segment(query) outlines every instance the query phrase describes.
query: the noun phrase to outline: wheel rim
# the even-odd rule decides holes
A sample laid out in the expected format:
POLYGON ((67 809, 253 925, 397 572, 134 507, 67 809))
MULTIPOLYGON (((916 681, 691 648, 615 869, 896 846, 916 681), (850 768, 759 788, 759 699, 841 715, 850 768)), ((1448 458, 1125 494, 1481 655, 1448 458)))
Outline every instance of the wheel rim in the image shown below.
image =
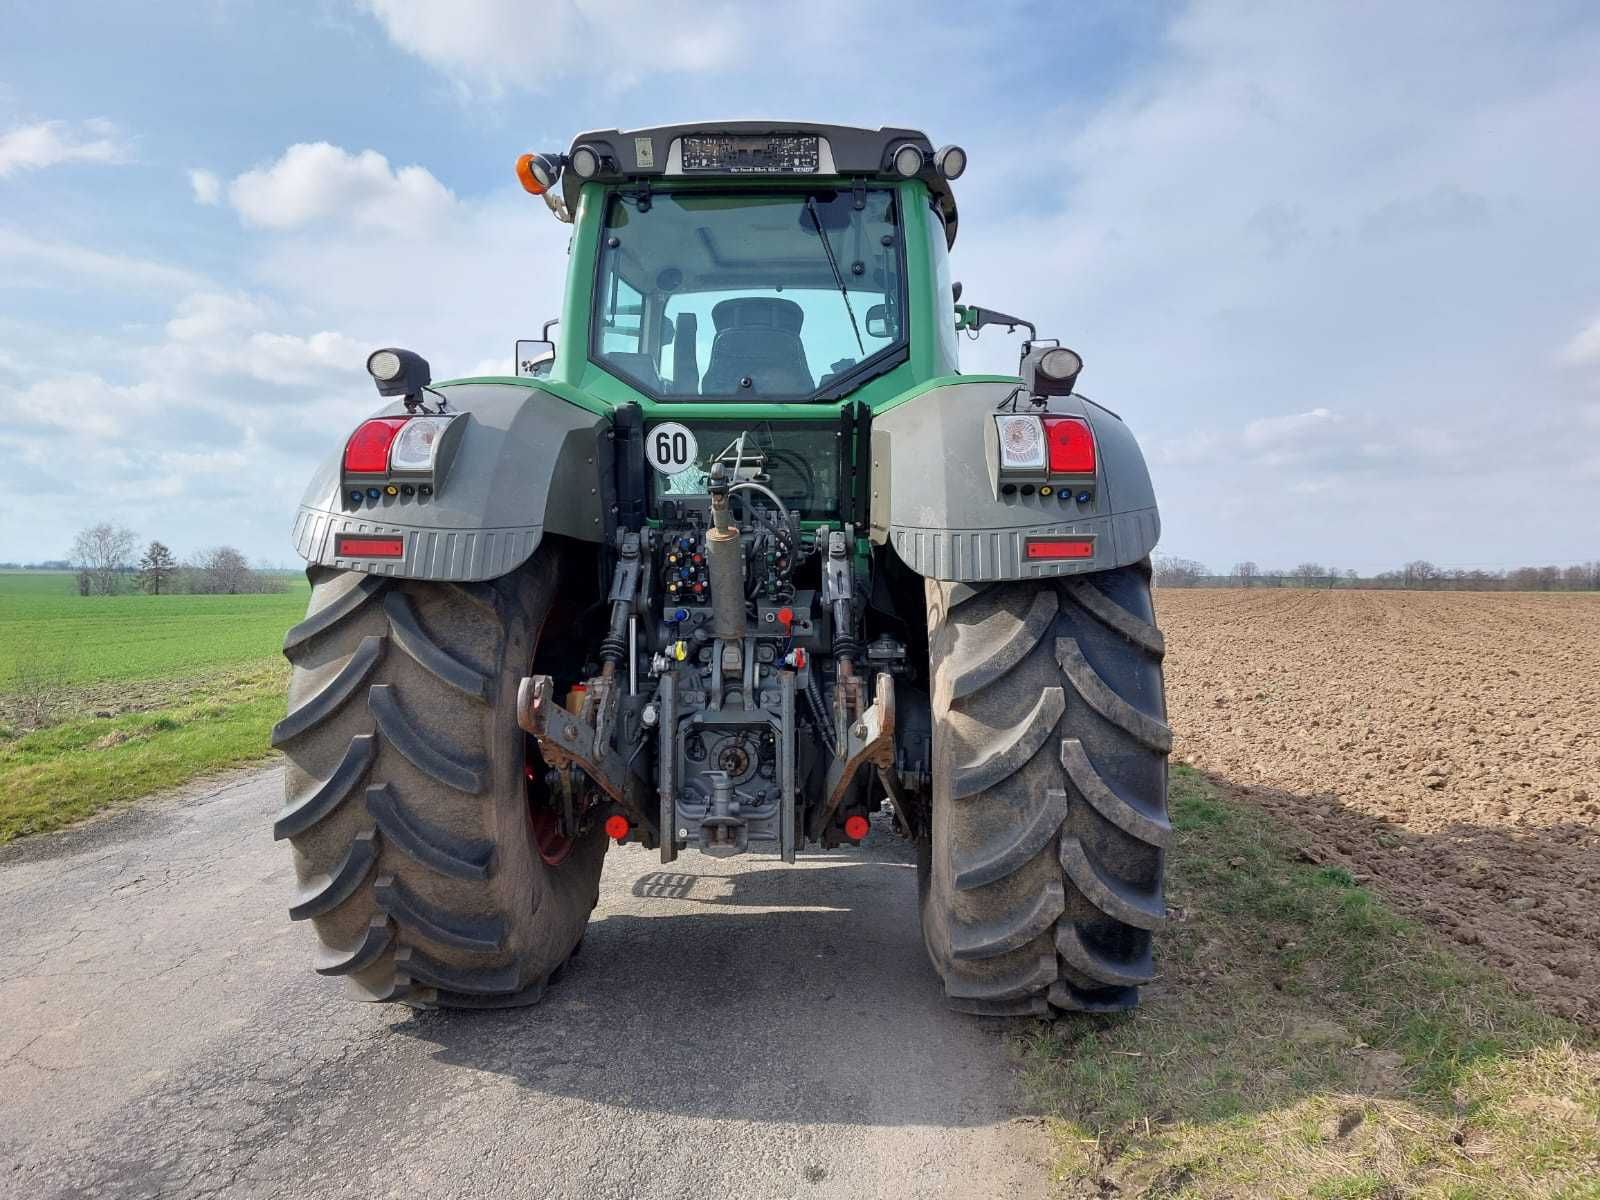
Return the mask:
POLYGON ((547 865, 558 866, 570 855, 574 847, 574 840, 562 832, 558 816, 551 805, 549 792, 544 783, 545 764, 539 754, 533 738, 528 736, 526 743, 524 772, 527 798, 527 817, 530 837, 538 854, 547 865))

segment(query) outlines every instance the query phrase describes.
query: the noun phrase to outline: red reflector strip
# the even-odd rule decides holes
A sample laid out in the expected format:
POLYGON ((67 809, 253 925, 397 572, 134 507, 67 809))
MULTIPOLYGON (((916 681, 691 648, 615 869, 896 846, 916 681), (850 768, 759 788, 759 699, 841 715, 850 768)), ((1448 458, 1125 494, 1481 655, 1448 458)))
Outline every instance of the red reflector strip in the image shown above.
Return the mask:
POLYGON ((336 557, 357 558, 400 558, 404 556, 404 540, 402 536, 385 536, 336 534, 336 557))
POLYGON ((1032 560, 1088 559, 1093 557, 1094 549, 1094 538, 1027 538, 1024 545, 1025 559, 1032 560))

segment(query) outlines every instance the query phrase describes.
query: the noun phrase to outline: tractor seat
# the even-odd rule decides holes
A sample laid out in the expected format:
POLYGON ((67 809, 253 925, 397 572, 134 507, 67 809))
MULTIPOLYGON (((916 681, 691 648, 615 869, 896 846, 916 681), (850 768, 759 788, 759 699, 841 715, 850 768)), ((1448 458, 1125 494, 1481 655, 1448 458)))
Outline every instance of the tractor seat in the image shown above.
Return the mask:
POLYGON ((799 334, 805 314, 799 305, 790 300, 764 297, 743 297, 724 300, 713 306, 711 316, 716 331, 700 390, 703 395, 805 395, 815 389, 799 334), (752 380, 749 388, 740 387, 745 376, 752 380))

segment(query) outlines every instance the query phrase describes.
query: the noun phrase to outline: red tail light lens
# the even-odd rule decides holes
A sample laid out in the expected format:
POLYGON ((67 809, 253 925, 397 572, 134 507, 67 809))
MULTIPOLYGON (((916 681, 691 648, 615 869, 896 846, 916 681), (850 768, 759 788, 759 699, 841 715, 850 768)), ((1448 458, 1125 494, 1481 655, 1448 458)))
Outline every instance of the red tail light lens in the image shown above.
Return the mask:
POLYGON ((391 445, 408 418, 402 417, 386 417, 367 420, 352 434, 346 446, 344 456, 345 472, 358 473, 383 474, 387 472, 391 445))
POLYGON ((1047 446, 1048 467, 1050 474, 1094 474, 1096 467, 1096 452, 1092 430, 1085 420, 1075 417, 1044 417, 1043 421, 1047 446))

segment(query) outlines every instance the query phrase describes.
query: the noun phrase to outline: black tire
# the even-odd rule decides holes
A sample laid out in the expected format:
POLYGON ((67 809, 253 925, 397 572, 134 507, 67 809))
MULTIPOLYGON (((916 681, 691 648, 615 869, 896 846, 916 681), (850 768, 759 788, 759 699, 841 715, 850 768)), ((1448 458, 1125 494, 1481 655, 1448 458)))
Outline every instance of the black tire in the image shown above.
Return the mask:
POLYGON ((360 998, 457 1007, 496 1007, 534 1003, 577 945, 595 903, 607 839, 598 827, 579 837, 557 867, 538 853, 530 824, 524 735, 514 719, 518 683, 528 671, 559 577, 559 550, 547 545, 519 570, 486 584, 453 584, 404 580, 312 567, 309 615, 285 637, 284 652, 293 665, 286 715, 271 739, 287 757, 285 807, 275 820, 274 836, 292 843, 300 889, 290 917, 311 920, 321 943, 315 970, 345 977, 360 998))
POLYGON ((1154 622, 1148 563, 1085 576, 991 585, 975 592, 960 586, 928 581, 934 763, 930 834, 921 845, 922 924, 926 945, 953 1009, 991 1015, 1048 1014, 1051 1010, 1101 1012, 1131 1008, 1152 973, 1151 934, 1164 918, 1163 857, 1172 837, 1165 804, 1169 745, 1162 672, 1163 640, 1154 622))

